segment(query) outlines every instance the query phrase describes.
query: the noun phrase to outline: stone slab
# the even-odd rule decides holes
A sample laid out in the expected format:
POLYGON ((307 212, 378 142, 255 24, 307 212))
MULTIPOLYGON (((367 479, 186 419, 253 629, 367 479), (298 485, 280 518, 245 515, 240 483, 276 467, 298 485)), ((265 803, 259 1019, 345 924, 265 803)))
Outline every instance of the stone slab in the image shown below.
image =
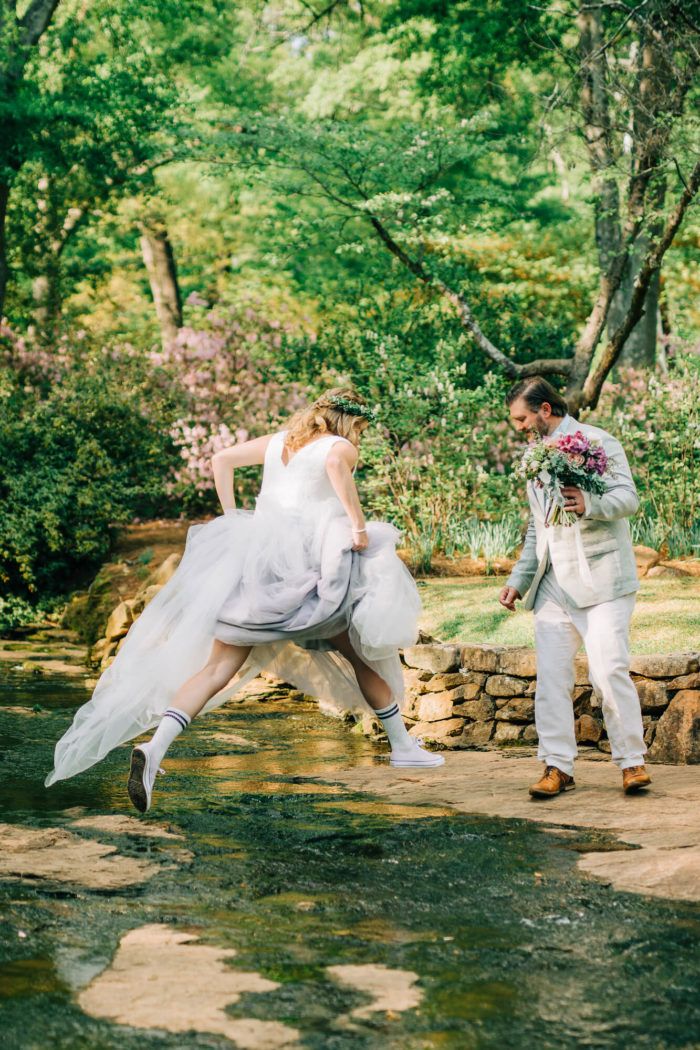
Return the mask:
POLYGON ((552 826, 562 834, 573 827, 609 831, 622 842, 643 848, 623 853, 611 852, 582 854, 579 860, 581 868, 619 889, 670 899, 700 901, 700 779, 697 768, 665 765, 652 766, 653 785, 648 792, 626 797, 622 792, 620 772, 601 756, 579 758, 576 770, 577 789, 541 803, 531 799, 526 788, 540 775, 542 767, 532 750, 522 745, 501 751, 469 750, 445 753, 445 765, 438 770, 388 770, 384 767, 338 770, 333 775, 333 782, 400 803, 442 804, 465 813, 530 820, 552 826), (677 878, 668 877, 675 870, 677 878))
POLYGON ((680 653, 678 654, 662 654, 640 655, 632 656, 630 670, 634 674, 649 678, 673 678, 691 673, 700 670, 698 653, 680 653))
POLYGON ((404 662, 410 667, 441 673, 457 671, 460 665, 460 651, 459 646, 432 644, 410 646, 403 651, 404 662))

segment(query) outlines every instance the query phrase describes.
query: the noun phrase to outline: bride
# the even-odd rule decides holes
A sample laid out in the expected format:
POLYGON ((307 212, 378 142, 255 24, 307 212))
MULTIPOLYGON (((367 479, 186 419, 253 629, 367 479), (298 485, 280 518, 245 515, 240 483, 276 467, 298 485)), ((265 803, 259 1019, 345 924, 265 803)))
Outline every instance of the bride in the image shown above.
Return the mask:
POLYGON ((318 699, 321 709, 333 714, 374 712, 383 725, 391 747, 390 764, 402 767, 437 767, 445 761, 409 736, 401 715, 404 693, 398 649, 416 642, 420 601, 414 581, 394 550, 400 533, 387 522, 365 522, 353 477, 361 435, 374 415, 351 388, 335 388, 295 415, 285 430, 230 447, 213 457, 214 478, 224 515, 189 530, 184 555, 176 573, 133 624, 117 656, 56 747, 54 768, 46 780, 47 785, 74 775, 100 760, 113 748, 157 725, 153 738, 133 748, 128 784, 129 798, 141 813, 149 809, 155 778, 168 747, 196 716, 218 707, 264 668, 318 699), (262 484, 253 512, 235 509, 233 478, 235 468, 263 464, 262 484))

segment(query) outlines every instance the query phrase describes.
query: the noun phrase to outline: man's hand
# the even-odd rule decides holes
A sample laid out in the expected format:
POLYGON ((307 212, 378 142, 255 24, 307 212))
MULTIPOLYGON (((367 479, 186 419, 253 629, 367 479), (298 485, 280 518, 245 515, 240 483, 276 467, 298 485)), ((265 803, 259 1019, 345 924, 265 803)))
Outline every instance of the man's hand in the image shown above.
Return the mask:
POLYGON ((561 491, 565 499, 565 504, 564 509, 568 511, 574 512, 579 515, 585 514, 585 503, 582 490, 577 487, 569 486, 563 486, 561 491))
POLYGON ((506 586, 501 591, 499 597, 500 604, 510 611, 515 611, 515 601, 521 599, 521 594, 514 587, 506 586))

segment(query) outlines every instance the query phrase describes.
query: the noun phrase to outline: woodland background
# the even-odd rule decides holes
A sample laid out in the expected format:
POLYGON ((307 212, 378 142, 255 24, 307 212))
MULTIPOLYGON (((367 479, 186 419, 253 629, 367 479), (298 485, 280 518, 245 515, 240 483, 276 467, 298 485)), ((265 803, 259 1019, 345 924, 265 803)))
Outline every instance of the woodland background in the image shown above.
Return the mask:
MULTIPOLYGON (((699 133, 700 3, 655 0, 422 2, 418 0, 246 2, 150 0, 1 0, 0 22, 0 626, 9 629, 55 609, 107 559, 119 527, 133 520, 217 513, 209 457, 223 445, 265 432, 330 383, 352 381, 382 415, 364 445, 360 483, 367 510, 402 527, 417 568, 427 568, 434 553, 511 554, 520 541, 525 500, 511 469, 519 447, 506 422, 503 393, 516 377, 542 371, 566 393, 576 414, 615 431, 627 448, 643 501, 633 525, 635 539, 676 557, 700 551, 700 292, 699 133)), ((249 506, 259 474, 250 470, 237 477, 239 502, 249 506)))

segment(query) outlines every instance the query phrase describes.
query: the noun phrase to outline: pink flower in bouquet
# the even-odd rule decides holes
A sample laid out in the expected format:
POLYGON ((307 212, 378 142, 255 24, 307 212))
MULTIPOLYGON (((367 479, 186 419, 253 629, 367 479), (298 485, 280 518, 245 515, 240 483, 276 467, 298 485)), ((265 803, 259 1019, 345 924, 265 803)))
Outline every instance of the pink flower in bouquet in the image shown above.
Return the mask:
POLYGON ((582 432, 579 431, 572 435, 563 435, 556 440, 556 445, 560 451, 568 455, 581 456, 590 450, 590 444, 582 432))

